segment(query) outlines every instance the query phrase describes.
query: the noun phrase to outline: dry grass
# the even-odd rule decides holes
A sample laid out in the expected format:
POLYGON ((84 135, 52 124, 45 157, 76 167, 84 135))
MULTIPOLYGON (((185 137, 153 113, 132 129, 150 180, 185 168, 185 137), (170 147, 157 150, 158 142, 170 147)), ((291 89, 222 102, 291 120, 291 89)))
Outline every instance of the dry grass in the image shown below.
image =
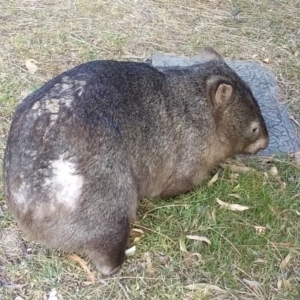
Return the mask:
MULTIPOLYGON (((283 101, 289 103, 296 117, 300 116, 299 98, 300 94, 300 4, 298 0, 236 0, 183 0, 118 0, 114 1, 60 0, 0 0, 1 9, 0 26, 1 39, 0 50, 0 159, 2 156, 7 132, 15 105, 28 94, 53 76, 82 62, 95 59, 145 60, 157 52, 190 56, 197 54, 203 45, 208 44, 213 46, 228 59, 254 60, 262 63, 267 59, 268 65, 275 73, 282 88, 283 101), (26 58, 36 59, 39 69, 34 75, 29 75, 24 66, 26 58), (239 16, 233 17, 232 12, 237 6, 240 10, 239 16)), ((0 180, 0 228, 5 246, 0 253, 0 288, 0 299, 12 299, 17 295, 30 299, 40 299, 55 286, 66 299, 265 299, 300 299, 294 290, 299 276, 299 258, 294 251, 291 266, 286 272, 278 273, 278 266, 287 253, 287 249, 268 243, 275 238, 280 242, 288 241, 299 246, 298 225, 293 227, 292 221, 297 224, 299 220, 286 212, 273 222, 263 207, 253 215, 246 215, 245 219, 222 216, 218 221, 218 227, 199 224, 194 220, 196 214, 205 224, 207 216, 199 207, 199 199, 211 209, 208 200, 216 196, 211 190, 193 194, 170 205, 162 202, 151 204, 144 203, 141 207, 141 217, 146 214, 141 224, 152 230, 142 240, 137 254, 125 264, 123 271, 115 277, 108 279, 99 278, 96 286, 86 286, 86 278, 82 271, 58 252, 50 252, 30 243, 23 247, 23 252, 16 246, 20 236, 16 234, 16 226, 1 199, 1 184, 0 180), (205 228, 210 232, 213 245, 212 250, 202 249, 204 258, 184 256, 178 245, 178 236, 189 230, 196 232, 205 228), (251 235, 251 231, 239 238, 234 237, 234 227, 248 228, 246 224, 254 224, 256 220, 263 221, 266 216, 270 218, 274 235, 259 241, 251 235), (211 295, 202 291, 187 291, 183 285, 204 282, 221 286, 225 293, 214 291, 211 295), (255 257, 254 249, 261 251, 268 264, 262 267, 250 267, 251 257, 255 257), (252 290, 240 280, 245 277, 252 278, 264 284, 257 292, 252 290), (158 270, 155 274, 147 271, 145 251, 150 251, 151 260, 158 270), (291 280, 280 291, 276 285, 278 275, 291 280), (23 254, 27 246, 32 248, 32 255, 23 254), (189 197, 194 199, 192 207, 188 207, 189 197), (246 254, 246 258, 239 256, 236 251, 246 254), (252 252, 245 251, 245 244, 252 252)), ((296 167, 288 168, 284 163, 281 175, 287 177, 288 188, 285 195, 278 194, 275 182, 267 182, 265 194, 257 195, 264 199, 267 206, 272 199, 278 204, 278 209, 296 210, 297 198, 293 198, 299 191, 298 182, 288 181, 288 176, 297 178, 299 171, 296 167)), ((249 195, 244 198, 256 197, 256 186, 261 183, 260 175, 256 178, 245 179, 245 189, 249 189, 249 195)), ((229 189, 225 173, 223 184, 217 191, 225 196, 229 189)), ((191 250, 199 244, 187 244, 191 250)))
POLYGON ((205 43, 215 47, 227 58, 241 59, 261 61, 269 58, 269 65, 277 75, 284 88, 285 100, 291 102, 295 108, 299 97, 300 67, 300 34, 298 25, 300 21, 299 4, 298 0, 274 1, 222 1, 218 0, 202 1, 152 1, 148 0, 90 1, 77 0, 71 1, 37 1, 33 0, 19 1, 1 1, 2 13, 0 20, 1 28, 0 63, 1 67, 0 78, 2 94, 19 100, 33 89, 60 72, 88 60, 101 58, 110 59, 129 59, 142 60, 157 52, 170 53, 180 55, 195 55, 205 43), (33 76, 29 76, 24 69, 25 58, 32 58, 38 61, 39 71, 33 76), (239 20, 230 14, 235 6, 241 9, 239 20))

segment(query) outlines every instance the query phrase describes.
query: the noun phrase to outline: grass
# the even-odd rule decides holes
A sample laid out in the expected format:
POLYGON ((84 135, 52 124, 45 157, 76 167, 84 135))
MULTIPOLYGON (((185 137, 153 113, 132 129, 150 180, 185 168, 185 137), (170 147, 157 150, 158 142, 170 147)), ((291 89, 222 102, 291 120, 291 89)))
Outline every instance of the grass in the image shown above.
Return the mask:
MULTIPOLYGON (((254 171, 239 174, 235 180, 229 170, 220 171, 218 180, 209 188, 206 181, 196 190, 168 201, 152 201, 145 199, 140 203, 138 223, 132 227, 143 230, 143 236, 136 236, 136 253, 128 259, 119 273, 109 278, 97 277, 95 285, 90 285, 90 280, 79 265, 69 259, 66 254, 56 251, 50 251, 29 241, 18 230, 2 198, 2 184, 0 180, 0 300, 15 299, 18 295, 24 299, 43 299, 54 287, 63 299, 300 299, 300 279, 299 204, 299 167, 286 157, 269 162, 249 160, 245 164, 255 167, 254 171), (221 209, 215 198, 231 203, 237 203, 249 206, 249 210, 238 212, 221 209), (187 234, 209 238, 211 245, 187 238, 187 234), (280 179, 267 173, 273 165, 277 167, 280 179), (254 226, 266 226, 264 234, 259 234, 254 226), (286 265, 279 266, 290 252, 290 259, 286 265), (286 183, 286 189, 282 189, 282 181, 286 183), (185 287, 193 285, 194 291, 185 287), (260 284, 253 287, 253 281, 260 284)), ((281 89, 282 100, 288 103, 295 118, 299 121, 300 111, 300 34, 299 30, 300 6, 297 0, 268 1, 246 0, 235 1, 223 0, 197 1, 128 0, 116 1, 66 1, 50 0, 32 1, 0 0, 2 11, 0 22, 1 41, 0 52, 0 160, 3 155, 7 133, 15 106, 23 98, 55 75, 82 62, 99 58, 143 61, 158 52, 189 56, 196 55, 204 44, 210 44, 228 59, 252 60, 267 64, 277 76, 281 89), (36 59, 38 70, 33 76, 26 71, 25 62, 27 58, 36 59), (240 11, 239 17, 234 17, 231 13, 237 7, 240 11)))

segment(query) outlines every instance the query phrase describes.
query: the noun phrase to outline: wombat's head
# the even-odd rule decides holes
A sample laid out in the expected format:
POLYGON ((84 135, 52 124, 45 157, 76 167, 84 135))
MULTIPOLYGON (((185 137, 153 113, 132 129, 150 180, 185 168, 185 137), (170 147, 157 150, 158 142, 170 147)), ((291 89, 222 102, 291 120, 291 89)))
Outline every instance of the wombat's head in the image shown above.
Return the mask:
POLYGON ((230 145, 232 154, 238 153, 243 154, 254 154, 261 150, 265 149, 268 145, 269 141, 267 129, 259 107, 256 100, 247 84, 227 65, 219 54, 215 50, 210 47, 206 47, 200 55, 204 62, 203 67, 209 69, 206 81, 206 85, 207 97, 211 102, 219 140, 224 143, 230 145))

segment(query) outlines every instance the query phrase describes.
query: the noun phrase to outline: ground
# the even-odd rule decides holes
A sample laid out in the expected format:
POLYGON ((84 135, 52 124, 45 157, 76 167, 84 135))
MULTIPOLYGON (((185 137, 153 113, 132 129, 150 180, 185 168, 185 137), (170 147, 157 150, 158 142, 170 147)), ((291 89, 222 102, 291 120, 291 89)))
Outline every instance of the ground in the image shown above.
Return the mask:
MULTIPOLYGON (((17 227, 5 204, 0 180, 0 299, 56 299, 48 294, 55 288, 59 299, 281 299, 300 299, 300 245, 299 200, 300 196, 299 167, 289 156, 264 160, 233 161, 230 165, 239 166, 238 170, 216 168, 203 184, 190 193, 168 201, 151 201, 146 199, 140 204, 138 221, 133 227, 130 246, 136 245, 136 251, 128 259, 119 273, 109 278, 104 278, 97 274, 88 261, 87 269, 96 274, 94 285, 92 275, 67 254, 48 250, 27 240, 17 227), (248 206, 247 210, 233 211, 219 204, 217 198, 227 203, 248 206), (212 184, 208 183, 212 176, 218 172, 218 179, 212 184)), ((0 159, 2 159, 7 134, 13 111, 20 100, 55 75, 80 63, 95 59, 112 59, 144 61, 156 52, 190 56, 198 54, 202 46, 208 44, 214 47, 227 59, 253 60, 266 65, 275 73, 280 84, 282 101, 289 103, 291 114, 297 121, 300 115, 299 95, 300 91, 300 4, 298 0, 242 0, 238 1, 204 0, 167 1, 151 0, 86 1, 32 0, 0 0, 1 9, 0 22, 1 41, 0 50, 0 159), (39 69, 31 75, 24 64, 30 58, 39 69)))

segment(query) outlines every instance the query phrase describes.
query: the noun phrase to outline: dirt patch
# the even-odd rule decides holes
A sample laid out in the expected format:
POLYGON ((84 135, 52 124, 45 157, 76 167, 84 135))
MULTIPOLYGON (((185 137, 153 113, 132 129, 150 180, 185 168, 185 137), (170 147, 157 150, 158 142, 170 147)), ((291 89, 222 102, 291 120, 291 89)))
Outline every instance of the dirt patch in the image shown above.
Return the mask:
POLYGON ((12 261, 18 258, 23 255, 23 253, 21 249, 22 245, 22 242, 19 236, 19 232, 13 229, 5 228, 0 230, 0 265, 6 263, 1 260, 12 261))

